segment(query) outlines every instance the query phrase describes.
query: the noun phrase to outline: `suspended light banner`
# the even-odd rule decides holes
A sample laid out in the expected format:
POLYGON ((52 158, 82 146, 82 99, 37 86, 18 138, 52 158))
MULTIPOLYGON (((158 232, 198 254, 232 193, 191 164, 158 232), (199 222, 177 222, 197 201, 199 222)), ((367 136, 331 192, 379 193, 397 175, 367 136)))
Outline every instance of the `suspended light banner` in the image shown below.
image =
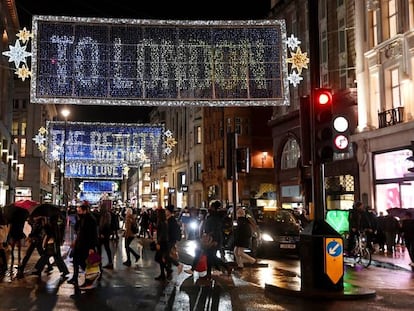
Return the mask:
POLYGON ((254 105, 288 105, 289 83, 286 78, 287 72, 286 26, 284 20, 234 21, 185 21, 141 20, 44 16, 33 16, 31 101, 37 103, 115 105, 169 105, 254 105))
POLYGON ((65 176, 75 178, 122 179, 122 165, 135 166, 145 158, 152 163, 157 163, 163 160, 163 151, 165 147, 165 134, 164 127, 160 125, 142 125, 118 123, 114 124, 102 123, 72 122, 52 121, 47 124, 48 139, 47 148, 47 157, 49 161, 55 161, 59 160, 65 163, 65 176))

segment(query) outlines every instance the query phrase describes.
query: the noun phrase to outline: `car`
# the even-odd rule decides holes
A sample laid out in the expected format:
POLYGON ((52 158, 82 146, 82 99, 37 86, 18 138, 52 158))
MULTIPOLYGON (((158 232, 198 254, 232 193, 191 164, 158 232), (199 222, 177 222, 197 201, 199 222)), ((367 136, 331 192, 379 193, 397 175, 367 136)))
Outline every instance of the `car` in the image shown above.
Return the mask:
POLYGON ((260 223, 260 245, 259 252, 267 255, 274 256, 295 255, 299 255, 299 249, 301 225, 294 216, 291 210, 279 208, 274 211, 265 213, 263 219, 260 223))

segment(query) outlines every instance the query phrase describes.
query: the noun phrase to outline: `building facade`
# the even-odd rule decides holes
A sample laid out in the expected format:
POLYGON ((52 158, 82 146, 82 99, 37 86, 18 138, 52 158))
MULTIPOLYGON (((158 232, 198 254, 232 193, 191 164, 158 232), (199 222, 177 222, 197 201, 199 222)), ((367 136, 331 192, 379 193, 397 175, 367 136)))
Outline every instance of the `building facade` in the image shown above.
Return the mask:
MULTIPOLYGON (((293 35, 301 41, 302 51, 318 51, 314 53, 307 53, 310 57, 310 70, 302 71, 303 81, 296 87, 290 87, 290 105, 274 108, 271 122, 274 154, 276 159, 275 174, 278 207, 303 209, 312 214, 313 210, 313 192, 311 160, 312 144, 311 146, 309 109, 312 102, 312 88, 328 88, 332 90, 334 101, 334 114, 340 114, 345 115, 351 125, 351 133, 354 129, 356 122, 356 81, 355 66, 356 62, 355 43, 355 12, 354 1, 318 1, 317 5, 312 2, 312 6, 308 6, 311 2, 302 0, 284 1, 273 0, 270 18, 284 19, 286 23, 287 36, 293 35), (313 25, 317 32, 310 31, 310 20, 313 15, 317 16, 317 25, 313 25)), ((320 187, 324 189, 324 198, 327 209, 350 209, 355 199, 359 198, 359 172, 354 147, 350 145, 346 152, 334 152, 333 161, 325 163, 323 177, 320 187)))
POLYGON ((414 59, 414 4, 412 0, 398 0, 382 1, 369 0, 367 1, 356 1, 355 19, 357 58, 356 68, 358 89, 358 132, 351 137, 357 146, 357 152, 359 168, 361 197, 366 204, 374 206, 378 212, 383 212, 392 207, 414 208, 414 177, 408 170, 414 164, 406 159, 413 153, 412 142, 414 138, 414 100, 412 95, 414 91, 413 81, 414 59))

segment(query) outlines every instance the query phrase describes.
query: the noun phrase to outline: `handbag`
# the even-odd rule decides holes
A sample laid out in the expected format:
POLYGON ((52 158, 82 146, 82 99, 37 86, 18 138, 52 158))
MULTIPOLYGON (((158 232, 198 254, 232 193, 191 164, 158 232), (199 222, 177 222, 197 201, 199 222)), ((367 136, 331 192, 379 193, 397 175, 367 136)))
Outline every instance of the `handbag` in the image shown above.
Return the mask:
POLYGON ((194 270, 198 272, 203 272, 207 270, 207 255, 203 253, 200 256, 196 266, 195 266, 194 270))

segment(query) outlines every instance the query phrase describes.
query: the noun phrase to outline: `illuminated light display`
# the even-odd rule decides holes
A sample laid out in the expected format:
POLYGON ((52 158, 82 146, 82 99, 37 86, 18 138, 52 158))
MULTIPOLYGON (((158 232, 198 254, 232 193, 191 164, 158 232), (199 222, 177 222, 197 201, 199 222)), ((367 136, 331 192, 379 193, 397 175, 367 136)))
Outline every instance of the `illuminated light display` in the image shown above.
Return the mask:
POLYGON ((285 105, 289 103, 288 81, 282 78, 287 75, 285 22, 281 20, 239 21, 169 21, 43 16, 33 16, 31 101, 39 103, 114 105, 162 105, 167 106, 192 104, 209 105, 285 105))
POLYGON ((165 131, 162 125, 113 124, 103 123, 69 122, 55 121, 48 122, 47 137, 38 134, 33 140, 42 146, 47 138, 47 148, 48 152, 46 156, 49 161, 58 161, 64 152, 65 156, 65 177, 76 178, 122 179, 123 165, 134 166, 143 159, 143 155, 152 163, 158 163, 162 161, 167 152, 169 140, 174 139, 170 130, 165 131), (63 141, 66 136, 66 142, 63 141))

